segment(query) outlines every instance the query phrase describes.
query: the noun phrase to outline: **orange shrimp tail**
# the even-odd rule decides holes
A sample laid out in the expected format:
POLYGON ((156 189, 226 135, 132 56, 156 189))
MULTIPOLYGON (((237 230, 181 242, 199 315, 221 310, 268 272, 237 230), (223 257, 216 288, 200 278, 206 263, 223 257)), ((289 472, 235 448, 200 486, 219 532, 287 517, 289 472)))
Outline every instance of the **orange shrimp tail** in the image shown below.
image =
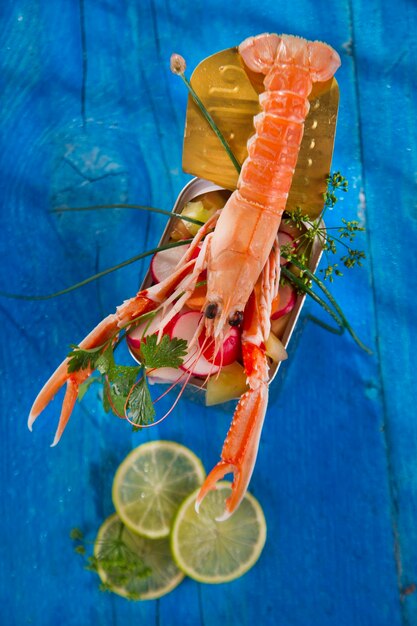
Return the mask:
MULTIPOLYGON (((68 357, 60 365, 45 384, 39 393, 32 407, 28 420, 28 429, 32 430, 33 423, 51 401, 65 383, 67 387, 63 402, 57 429, 52 446, 58 443, 72 413, 78 394, 79 387, 92 373, 91 367, 71 373, 68 372, 68 357)), ((138 294, 137 296, 127 301, 117 309, 116 314, 109 315, 97 325, 78 346, 83 349, 91 349, 101 346, 114 336, 118 328, 123 327, 137 317, 155 308, 157 304, 142 294, 138 294)))
POLYGON ((245 366, 251 387, 240 399, 234 414, 233 420, 224 444, 221 455, 221 460, 208 475, 198 495, 195 506, 197 513, 204 498, 210 490, 215 489, 217 482, 229 473, 233 473, 234 477, 231 496, 226 500, 224 513, 215 520, 220 521, 228 519, 237 508, 244 497, 250 481, 256 461, 260 438, 268 401, 268 386, 264 374, 267 369, 266 357, 263 350, 252 344, 243 345, 245 366))
POLYGON ((254 37, 250 37, 243 41, 239 46, 239 53, 242 57, 246 65, 254 72, 266 74, 271 68, 276 58, 278 47, 281 42, 281 37, 276 34, 265 33, 254 37))
POLYGON ((246 65, 254 72, 268 74, 277 61, 303 65, 308 68, 313 82, 322 82, 330 79, 341 65, 341 61, 337 52, 330 46, 322 42, 316 41, 312 42, 296 36, 265 33, 254 37, 249 37, 239 45, 239 52, 246 65))
POLYGON ((207 286, 207 301, 210 306, 209 311, 214 311, 214 336, 219 337, 227 320, 232 321, 240 317, 255 283, 264 267, 274 242, 287 201, 296 168, 307 115, 310 107, 309 98, 314 82, 330 79, 340 64, 340 57, 331 47, 319 42, 310 42, 299 37, 267 33, 246 39, 239 45, 239 53, 246 67, 264 75, 264 90, 259 96, 261 111, 254 119, 255 134, 247 141, 248 155, 242 166, 236 189, 230 197, 222 211, 210 245, 207 286))
POLYGON ((310 70, 313 82, 322 82, 331 79, 341 64, 341 59, 337 52, 330 46, 324 43, 317 41, 308 43, 310 70))

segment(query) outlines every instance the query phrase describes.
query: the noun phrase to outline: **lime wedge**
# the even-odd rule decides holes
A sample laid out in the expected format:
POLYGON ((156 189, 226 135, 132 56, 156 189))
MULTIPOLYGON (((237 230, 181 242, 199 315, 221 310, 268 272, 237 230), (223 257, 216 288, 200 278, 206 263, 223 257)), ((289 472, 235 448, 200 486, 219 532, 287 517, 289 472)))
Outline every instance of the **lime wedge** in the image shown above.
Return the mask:
POLYGON ((173 519, 182 501, 204 481, 205 473, 201 461, 187 448, 177 443, 166 441, 154 441, 140 446, 132 451, 119 466, 114 478, 112 494, 114 505, 119 516, 125 525, 132 531, 153 539, 165 537, 169 534, 173 519))
POLYGON ((97 571, 101 580, 107 589, 125 598, 139 600, 159 598, 174 589, 183 579, 184 575, 177 567, 172 558, 168 538, 153 540, 132 534, 123 524, 115 513, 114 514, 107 518, 100 528, 95 542, 94 551, 97 567, 97 571))
POLYGON ((194 506, 198 490, 189 496, 181 506, 175 519, 171 536, 171 548, 174 559, 180 569, 191 578, 204 583, 220 583, 232 580, 241 576, 253 566, 261 554, 266 538, 266 524, 264 514, 257 500, 247 492, 237 511, 226 521, 218 522, 214 519, 223 513, 225 500, 231 493, 231 482, 219 482, 217 490, 209 492, 201 505, 199 515, 195 511, 194 506))

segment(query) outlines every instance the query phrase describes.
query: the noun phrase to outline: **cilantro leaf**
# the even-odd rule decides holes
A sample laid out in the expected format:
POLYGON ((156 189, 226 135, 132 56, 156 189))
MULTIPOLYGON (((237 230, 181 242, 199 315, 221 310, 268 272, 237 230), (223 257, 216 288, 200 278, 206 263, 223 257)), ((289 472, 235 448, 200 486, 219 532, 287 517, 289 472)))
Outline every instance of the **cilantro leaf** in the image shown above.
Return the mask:
POLYGON ((177 368, 182 364, 187 352, 187 342, 183 339, 174 338, 170 339, 168 335, 163 335, 161 341, 157 344, 157 335, 151 335, 146 338, 146 342, 142 342, 141 349, 141 353, 144 365, 148 368, 170 367, 177 368))
POLYGON ((102 382, 102 377, 100 376, 90 376, 90 377, 86 379, 83 383, 80 384, 78 391, 78 401, 81 401, 92 384, 98 382, 98 383, 102 382))
POLYGON ((101 353, 96 360, 95 366, 98 371, 102 374, 109 374, 113 369, 116 365, 114 359, 113 348, 111 342, 103 353, 101 353))
POLYGON ((103 402, 105 410, 112 409, 119 417, 124 417, 125 413, 125 408, 131 388, 135 383, 142 369, 142 366, 128 366, 114 365, 108 373, 108 378, 105 387, 105 396, 108 400, 103 402))
POLYGON ((108 380, 104 377, 103 384, 103 389, 102 402, 105 413, 109 413, 112 409, 109 398, 110 396, 110 392, 108 380))
POLYGON ((101 351, 104 346, 99 346, 98 348, 88 349, 81 349, 76 345, 72 344, 71 346, 72 350, 67 356, 69 360, 68 365, 67 371, 70 373, 89 368, 93 370, 96 368, 96 363, 101 351))
POLYGON ((153 422, 156 414, 145 375, 144 375, 132 391, 129 399, 128 408, 128 412, 129 420, 139 426, 145 424, 149 424, 153 422))

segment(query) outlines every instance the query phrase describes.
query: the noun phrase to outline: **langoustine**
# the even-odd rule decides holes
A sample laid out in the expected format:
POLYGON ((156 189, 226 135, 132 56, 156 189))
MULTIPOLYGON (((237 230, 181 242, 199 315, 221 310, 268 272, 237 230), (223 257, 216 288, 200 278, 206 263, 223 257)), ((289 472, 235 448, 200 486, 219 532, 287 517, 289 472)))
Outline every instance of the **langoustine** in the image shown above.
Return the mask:
MULTIPOLYGON (((229 326, 242 326, 242 353, 249 389, 239 400, 221 455, 221 459, 205 480, 196 502, 197 511, 206 494, 226 473, 233 473, 232 494, 226 502, 224 514, 218 519, 227 519, 239 505, 247 489, 254 467, 268 401, 268 364, 265 352, 265 343, 269 334, 272 302, 278 291, 280 272, 279 245, 274 245, 296 166, 309 104, 308 99, 313 83, 331 79, 340 64, 340 57, 329 45, 286 35, 263 34, 246 40, 239 46, 239 52, 246 66, 251 70, 265 75, 265 90, 259 97, 262 112, 254 118, 255 134, 248 140, 248 156, 242 167, 237 187, 220 213, 216 215, 199 231, 176 271, 163 282, 139 293, 119 307, 116 313, 107 317, 81 342, 80 347, 90 349, 99 346, 112 337, 118 328, 125 328, 150 310, 161 309, 160 337, 169 322, 185 303, 194 290, 202 271, 207 270, 207 297, 203 308, 206 337, 214 341, 216 352, 220 350, 229 326), (197 258, 192 257, 202 242, 197 258)), ((62 385, 68 383, 53 446, 58 442, 74 407, 79 385, 92 374, 90 367, 74 373, 69 371, 66 359, 46 383, 34 403, 29 418, 29 428, 62 385)))

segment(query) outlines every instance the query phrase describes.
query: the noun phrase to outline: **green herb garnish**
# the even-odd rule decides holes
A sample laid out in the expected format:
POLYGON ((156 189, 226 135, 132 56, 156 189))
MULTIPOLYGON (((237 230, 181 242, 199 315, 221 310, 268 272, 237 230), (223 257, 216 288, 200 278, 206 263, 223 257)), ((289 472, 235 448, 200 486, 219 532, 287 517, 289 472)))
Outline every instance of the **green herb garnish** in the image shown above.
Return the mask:
POLYGON ((71 373, 89 368, 95 370, 102 351, 106 344, 92 349, 83 349, 74 344, 71 344, 71 350, 67 356, 69 360, 67 369, 68 373, 71 373))
MULTIPOLYGON (((178 368, 182 364, 187 352, 187 343, 184 339, 171 338, 164 334, 158 344, 156 335, 147 336, 141 344, 141 364, 137 366, 130 366, 120 365, 115 362, 114 351, 127 332, 144 320, 156 313, 152 312, 143 315, 134 320, 124 329, 118 329, 114 335, 110 337, 106 343, 94 349, 86 350, 74 345, 69 355, 68 372, 71 373, 89 368, 93 370, 98 370, 104 383, 103 406, 106 412, 112 412, 119 417, 128 419, 136 428, 153 423, 155 416, 155 412, 150 393, 147 380, 147 370, 163 367, 171 367, 178 368), (123 336, 115 343, 117 335, 124 331, 123 336)), ((99 381, 100 377, 94 377, 91 382, 87 381, 80 386, 79 399, 83 397, 92 382, 99 381)))
POLYGON ((291 261, 295 260, 302 265, 307 265, 310 251, 314 241, 319 241, 325 252, 327 262, 327 266, 319 271, 324 274, 324 280, 328 279, 332 283, 335 276, 343 276, 337 262, 330 262, 330 255, 335 256, 338 252, 340 244, 346 250, 346 254, 340 257, 340 262, 348 269, 356 265, 361 266, 363 261, 366 257, 364 252, 353 248, 349 244, 354 242, 357 233, 365 230, 356 220, 348 221, 343 218, 341 226, 326 229, 323 224, 323 217, 327 211, 333 209, 338 201, 336 191, 347 192, 348 188, 348 182, 338 171, 327 178, 327 189, 324 195, 324 207, 319 218, 312 220, 299 206, 293 211, 287 212, 286 222, 295 224, 301 234, 294 240, 302 250, 299 254, 289 244, 282 248, 282 253, 285 258, 291 261))
POLYGON ((343 276, 337 262, 331 263, 328 255, 336 255, 338 251, 338 245, 342 245, 348 252, 339 259, 348 270, 356 265, 361 266, 365 255, 364 251, 351 248, 346 241, 352 244, 358 232, 363 232, 364 228, 359 226, 359 222, 342 219, 342 226, 329 229, 323 226, 323 217, 326 211, 333 209, 338 200, 337 191, 347 192, 348 182, 338 171, 327 178, 327 190, 324 195, 324 207, 322 213, 317 219, 313 220, 298 207, 294 211, 288 212, 286 222, 296 226, 300 233, 294 240, 297 245, 295 250, 293 244, 287 244, 281 247, 281 255, 291 263, 298 270, 297 274, 285 266, 281 268, 282 276, 288 280, 302 293, 306 293, 326 311, 336 322, 339 329, 327 328, 334 332, 347 330, 357 344, 368 353, 373 353, 359 339, 349 323, 340 306, 320 278, 309 270, 308 263, 313 243, 318 240, 324 251, 327 261, 327 267, 319 270, 324 276, 324 280, 328 279, 332 283, 335 276, 343 276), (329 302, 319 296, 312 289, 313 284, 317 285, 329 302), (338 231, 336 236, 331 231, 338 231))
MULTIPOLYGON (((147 578, 152 574, 151 570, 143 561, 126 543, 123 539, 124 525, 120 522, 120 528, 116 536, 110 539, 100 542, 98 551, 96 549, 96 554, 87 556, 88 546, 94 543, 86 540, 82 531, 78 528, 71 529, 70 538, 75 542, 74 551, 85 559, 85 567, 88 571, 92 571, 97 573, 104 572, 112 584, 100 583, 99 588, 102 592, 113 591, 115 587, 121 587, 126 588, 138 578, 147 578)), ((128 598, 134 600, 140 599, 137 594, 129 593, 128 598)))
POLYGON ((178 368, 182 364, 187 352, 187 342, 182 339, 175 338, 170 339, 167 335, 163 335, 159 343, 157 343, 157 335, 151 335, 146 338, 146 341, 142 342, 141 349, 141 353, 143 360, 145 366, 149 368, 156 368, 167 367, 178 368))
POLYGON ((152 400, 147 382, 146 375, 143 375, 136 385, 131 389, 129 397, 128 416, 130 422, 139 427, 143 425, 147 425, 153 422, 156 412, 152 400))
POLYGON ((181 56, 177 54, 173 54, 171 57, 170 67, 172 72, 180 77, 183 81, 190 95, 199 108, 201 113, 208 123, 218 138, 229 157, 234 167, 239 174, 241 170, 241 167, 230 146, 213 118, 185 75, 186 65, 185 59, 181 56))
POLYGON ((92 282, 102 277, 138 261, 154 254, 159 251, 186 245, 191 243, 192 239, 187 239, 162 245, 146 251, 134 256, 129 259, 97 273, 85 279, 66 288, 50 294, 44 295, 28 295, 18 294, 0 291, 0 296, 12 299, 31 301, 39 301, 51 299, 71 292, 92 282))

